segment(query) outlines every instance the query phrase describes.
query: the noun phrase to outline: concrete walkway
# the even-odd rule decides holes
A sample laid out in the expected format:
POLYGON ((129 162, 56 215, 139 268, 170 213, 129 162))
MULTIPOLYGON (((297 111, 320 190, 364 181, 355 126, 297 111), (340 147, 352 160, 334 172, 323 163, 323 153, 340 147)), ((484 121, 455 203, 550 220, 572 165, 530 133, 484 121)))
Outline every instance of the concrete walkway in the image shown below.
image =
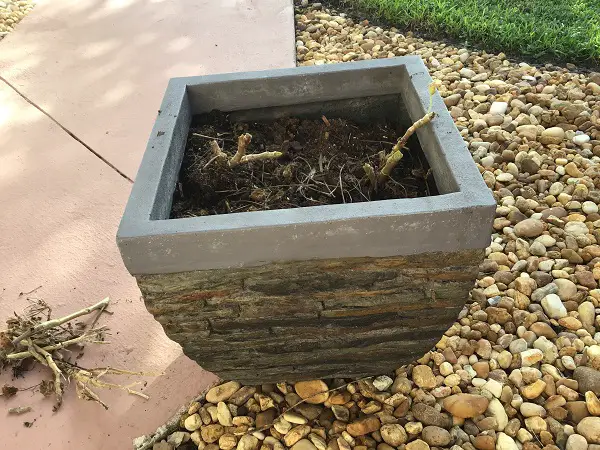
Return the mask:
MULTIPOLYGON (((110 409, 106 412, 98 405, 78 400, 71 385, 61 411, 52 413, 52 400, 26 390, 10 400, 0 400, 3 410, 13 406, 33 406, 33 412, 15 418, 0 412, 3 448, 52 449, 128 449, 135 436, 150 432, 215 378, 182 355, 179 347, 166 338, 161 328, 145 310, 134 279, 123 269, 114 236, 165 87, 169 77, 294 66, 293 12, 290 0, 177 0, 48 0, 41 3, 0 45, 0 254, 0 321, 27 306, 27 296, 46 299, 58 315, 111 296, 113 316, 102 319, 111 329, 110 346, 88 348, 80 363, 85 367, 110 366, 150 372, 165 372, 163 376, 146 378, 149 401, 117 392, 101 392, 110 409), (30 428, 23 427, 23 421, 34 422, 30 428), (30 295, 18 295, 39 288, 30 295)), ((35 384, 42 378, 39 372, 14 381, 7 373, 0 376, 0 385, 7 382, 24 388, 35 384)))

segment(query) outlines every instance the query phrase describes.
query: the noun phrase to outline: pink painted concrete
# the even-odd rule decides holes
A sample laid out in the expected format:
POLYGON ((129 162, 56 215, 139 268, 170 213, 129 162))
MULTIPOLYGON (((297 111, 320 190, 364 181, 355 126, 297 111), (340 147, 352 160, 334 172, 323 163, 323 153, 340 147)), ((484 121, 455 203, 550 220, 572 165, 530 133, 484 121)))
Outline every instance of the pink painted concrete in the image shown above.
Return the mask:
POLYGON ((42 0, 31 15, 20 23, 15 33, 4 39, 0 53, 0 74, 15 85, 33 101, 47 110, 60 122, 130 177, 134 178, 168 78, 213 73, 295 66, 293 12, 290 0, 42 0))
MULTIPOLYGON (((0 217, 0 317, 2 324, 13 311, 21 311, 27 304, 27 298, 18 294, 42 286, 32 296, 44 299, 55 308, 56 314, 72 311, 110 295, 114 316, 105 316, 102 323, 111 327, 110 346, 89 347, 80 363, 84 366, 112 366, 166 374, 161 376, 144 378, 149 384, 143 391, 152 396, 149 401, 117 392, 101 392, 110 407, 108 411, 95 404, 76 399, 72 385, 67 391, 63 408, 52 414, 52 401, 30 392, 22 392, 9 401, 0 398, 0 429, 2 433, 2 449, 128 449, 134 437, 152 431, 215 378, 182 355, 179 347, 166 338, 161 328, 145 310, 135 283, 121 264, 114 238, 120 216, 131 184, 114 172, 0 81, 0 203, 2 210, 0 217), (7 417, 4 411, 11 406, 32 405, 34 412, 18 417, 7 417), (21 423, 35 420, 33 427, 25 428, 21 423)), ((41 379, 39 372, 14 381, 5 373, 0 378, 0 385, 7 382, 23 387, 34 385, 41 379)))

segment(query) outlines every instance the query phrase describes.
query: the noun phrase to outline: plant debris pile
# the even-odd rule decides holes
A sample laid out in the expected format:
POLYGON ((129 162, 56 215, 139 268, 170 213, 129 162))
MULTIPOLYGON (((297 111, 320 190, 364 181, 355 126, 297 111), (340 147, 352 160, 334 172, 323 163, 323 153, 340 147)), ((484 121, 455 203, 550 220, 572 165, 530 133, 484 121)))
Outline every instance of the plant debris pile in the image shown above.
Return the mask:
MULTIPOLYGON (((12 369, 14 378, 21 376, 37 362, 51 370, 53 377, 33 387, 45 396, 55 395, 54 411, 58 410, 62 404, 64 388, 68 382, 73 381, 79 398, 96 402, 109 409, 93 389, 97 388, 120 389, 147 399, 146 395, 132 389, 138 382, 127 385, 113 384, 102 379, 108 375, 145 375, 140 373, 107 367, 101 368, 86 369, 77 364, 77 360, 83 355, 83 345, 87 343, 106 343, 105 338, 108 328, 96 325, 102 313, 110 313, 106 310, 110 299, 106 298, 96 304, 60 318, 52 319, 50 306, 42 300, 36 299, 23 315, 16 314, 6 321, 6 330, 0 332, 0 373, 7 369, 12 369), (89 324, 73 320, 95 312, 96 315, 89 324)), ((3 385, 1 392, 2 397, 9 398, 17 394, 20 389, 10 385, 3 385)), ((31 410, 28 406, 9 409, 9 414, 22 414, 31 410)))
POLYGON ((432 175, 416 138, 409 140, 409 149, 386 182, 374 189, 363 166, 368 165, 377 171, 385 165, 385 159, 402 134, 390 124, 384 123, 364 125, 341 119, 329 119, 324 116, 316 120, 286 118, 271 122, 240 123, 232 124, 224 113, 216 111, 196 117, 189 133, 187 146, 173 203, 172 218, 264 210, 268 210, 426 196, 437 194, 432 175), (230 164, 224 156, 234 156, 243 136, 249 136, 248 141, 243 143, 249 158, 263 152, 259 160, 230 164))

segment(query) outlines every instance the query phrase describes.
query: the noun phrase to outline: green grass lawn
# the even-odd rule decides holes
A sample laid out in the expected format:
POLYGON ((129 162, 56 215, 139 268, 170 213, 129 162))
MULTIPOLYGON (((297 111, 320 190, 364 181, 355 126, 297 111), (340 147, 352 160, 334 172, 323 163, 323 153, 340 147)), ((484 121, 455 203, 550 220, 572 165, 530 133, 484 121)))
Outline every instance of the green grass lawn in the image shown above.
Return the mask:
POLYGON ((345 0, 344 3, 358 6, 360 10, 374 14, 399 27, 407 27, 446 36, 450 38, 481 46, 488 51, 501 51, 516 53, 535 58, 577 62, 586 61, 595 65, 600 62, 600 0, 397 0, 345 0))

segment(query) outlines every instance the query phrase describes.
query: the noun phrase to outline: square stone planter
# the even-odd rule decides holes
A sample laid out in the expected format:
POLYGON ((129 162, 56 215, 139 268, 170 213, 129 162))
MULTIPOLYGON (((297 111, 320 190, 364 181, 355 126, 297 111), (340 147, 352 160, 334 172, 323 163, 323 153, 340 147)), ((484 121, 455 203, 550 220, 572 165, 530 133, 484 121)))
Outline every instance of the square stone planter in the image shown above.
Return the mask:
POLYGON ((423 198, 391 200, 177 219, 168 218, 192 115, 217 109, 231 113, 233 120, 260 120, 291 116, 345 118, 366 122, 384 119, 395 120, 406 126, 424 115, 429 105, 428 84, 432 81, 420 57, 407 57, 324 66, 172 79, 169 83, 116 238, 126 267, 136 277, 148 309, 163 326, 168 336, 182 345, 187 356, 224 378, 256 382, 354 376, 383 373, 421 356, 439 340, 466 302, 489 239, 496 205, 438 94, 433 101, 436 118, 416 134, 432 170, 439 195, 423 198))

